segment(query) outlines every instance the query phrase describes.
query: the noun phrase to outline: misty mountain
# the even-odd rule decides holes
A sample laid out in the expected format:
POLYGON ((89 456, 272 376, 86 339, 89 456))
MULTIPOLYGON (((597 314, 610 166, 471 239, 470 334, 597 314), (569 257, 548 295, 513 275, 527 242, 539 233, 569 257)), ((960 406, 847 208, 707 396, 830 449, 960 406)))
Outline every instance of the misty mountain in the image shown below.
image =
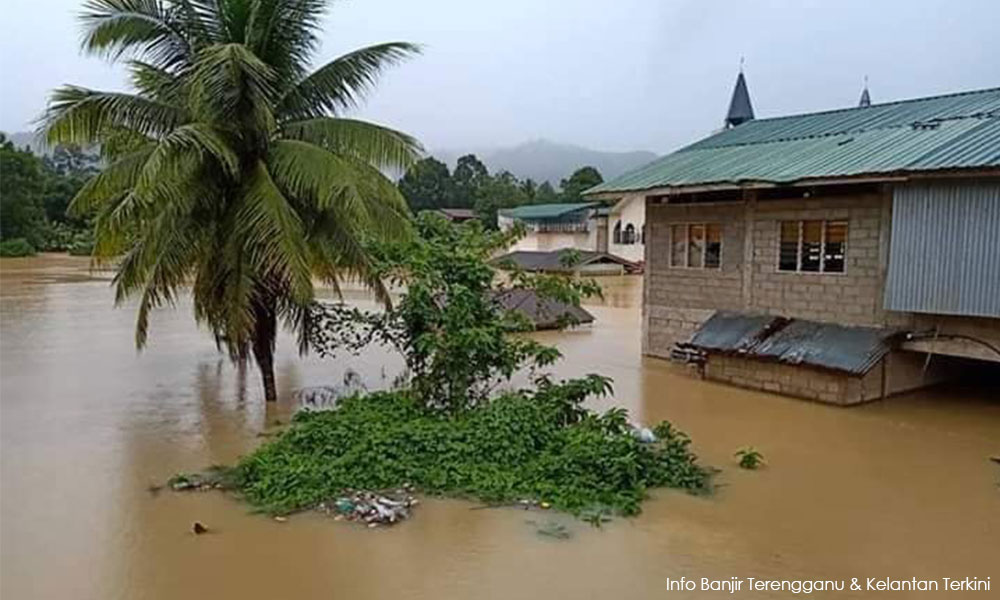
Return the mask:
POLYGON ((3 132, 11 143, 12 142, 14 146, 20 149, 28 146, 36 155, 44 155, 49 153, 41 142, 33 132, 3 132))
POLYGON ((580 167, 591 166, 597 168, 606 180, 656 159, 656 154, 646 151, 616 152, 605 152, 568 144, 560 144, 545 140, 536 140, 505 148, 457 150, 453 149, 433 151, 432 155, 454 167, 458 157, 470 153, 476 154, 493 174, 506 169, 519 178, 530 178, 538 182, 548 181, 554 185, 580 167))

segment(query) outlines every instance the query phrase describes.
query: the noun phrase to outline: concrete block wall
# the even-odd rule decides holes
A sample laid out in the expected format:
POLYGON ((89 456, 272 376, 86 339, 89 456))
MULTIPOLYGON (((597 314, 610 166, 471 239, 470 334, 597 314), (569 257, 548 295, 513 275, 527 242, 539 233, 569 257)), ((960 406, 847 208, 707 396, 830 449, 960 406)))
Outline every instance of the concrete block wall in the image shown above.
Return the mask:
POLYGON ((644 338, 645 353, 655 356, 667 357, 675 342, 688 339, 697 328, 717 310, 741 310, 743 306, 744 217, 742 203, 711 206, 653 205, 647 207, 647 235, 645 281, 646 306, 644 338), (698 223, 702 222, 720 223, 722 227, 722 261, 719 269, 670 268, 670 226, 675 223, 698 223))
POLYGON ((647 298, 644 346, 647 354, 667 357, 675 342, 686 341, 694 330, 717 309, 757 312, 850 325, 883 326, 886 316, 881 308, 886 258, 881 250, 888 223, 886 208, 891 198, 886 194, 860 194, 855 196, 817 197, 805 199, 736 202, 705 205, 651 204, 647 209, 648 244, 646 278, 647 298), (847 220, 848 232, 844 273, 789 273, 777 271, 780 222, 786 220, 813 220, 847 220), (713 222, 722 224, 722 260, 720 269, 690 269, 669 267, 671 224, 713 222))
POLYGON ((882 224, 882 197, 878 195, 861 195, 826 199, 821 197, 795 201, 758 202, 753 221, 753 269, 749 308, 753 311, 826 322, 834 322, 847 325, 877 326, 882 324, 884 317, 882 309, 882 271, 880 265, 879 246, 882 224), (848 222, 845 269, 843 273, 792 273, 777 271, 780 222, 798 220, 843 220, 848 222))
POLYGON ((924 354, 905 351, 895 351, 890 353, 867 373, 862 376, 799 366, 724 355, 709 355, 704 367, 704 377, 746 388, 766 391, 838 405, 852 405, 878 399, 885 396, 901 393, 943 381, 949 377, 948 358, 926 363, 924 354))

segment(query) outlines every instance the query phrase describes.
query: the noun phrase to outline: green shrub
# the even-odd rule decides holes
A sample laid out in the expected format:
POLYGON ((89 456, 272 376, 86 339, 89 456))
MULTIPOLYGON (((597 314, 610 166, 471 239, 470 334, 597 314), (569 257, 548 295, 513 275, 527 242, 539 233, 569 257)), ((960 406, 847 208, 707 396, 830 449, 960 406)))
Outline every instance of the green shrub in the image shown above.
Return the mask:
POLYGON ((738 458, 738 464, 741 468, 749 470, 754 470, 760 467, 764 462, 762 453, 750 446, 742 447, 733 455, 738 458))
POLYGON ((0 257, 21 257, 32 256, 36 254, 35 248, 24 238, 14 238, 0 242, 0 257))
POLYGON ((595 375, 585 379, 559 383, 544 382, 536 392, 507 393, 482 406, 456 413, 429 409, 408 391, 383 392, 345 399, 337 410, 299 413, 289 429, 244 459, 236 467, 238 486, 247 501, 266 512, 283 513, 308 508, 350 489, 382 490, 410 484, 427 493, 457 496, 499 503, 528 499, 549 502, 554 508, 580 514, 592 509, 628 515, 636 514, 648 488, 667 486, 701 493, 710 489, 710 471, 696 463, 687 436, 668 425, 657 428, 670 434, 654 443, 641 443, 620 420, 620 410, 600 416, 580 408, 578 388, 605 389, 608 381, 595 375))

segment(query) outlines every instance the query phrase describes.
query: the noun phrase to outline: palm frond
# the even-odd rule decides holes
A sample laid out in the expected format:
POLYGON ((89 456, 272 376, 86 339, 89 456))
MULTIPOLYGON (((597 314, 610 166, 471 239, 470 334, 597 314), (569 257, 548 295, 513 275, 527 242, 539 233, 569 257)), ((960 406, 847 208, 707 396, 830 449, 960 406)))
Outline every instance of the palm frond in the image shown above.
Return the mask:
POLYGON ((106 57, 114 61, 126 55, 143 56, 162 67, 170 67, 187 59, 191 53, 190 44, 165 4, 158 0, 88 0, 80 17, 84 27, 83 47, 88 52, 106 57))
POLYGON ((416 139, 404 133, 375 124, 359 120, 327 117, 285 123, 281 128, 285 137, 309 142, 322 147, 334 153, 348 155, 381 169, 391 169, 404 171, 417 161, 423 153, 423 148, 416 139))
POLYGON ((196 115, 219 124, 237 122, 249 117, 251 126, 260 131, 268 131, 273 128, 272 98, 275 94, 273 85, 274 71, 257 57, 244 44, 228 43, 210 46, 200 52, 194 67, 191 84, 191 93, 196 115))
POLYGON ((279 84, 284 87, 301 78, 305 73, 310 60, 318 45, 318 31, 329 0, 274 0, 270 2, 255 2, 247 27, 246 43, 258 57, 275 70, 279 84))
POLYGON ((250 254, 252 262, 260 273, 268 274, 272 273, 288 286, 291 295, 295 301, 304 303, 312 300, 313 289, 307 255, 305 233, 301 219, 277 186, 264 163, 258 162, 248 175, 242 195, 242 203, 237 214, 234 234, 243 240, 244 250, 250 254))
POLYGON ((49 107, 40 119, 41 130, 49 144, 55 145, 59 143, 89 145, 101 142, 106 132, 117 129, 129 130, 151 138, 161 138, 189 118, 187 112, 182 108, 136 95, 114 92, 101 92, 73 86, 64 86, 55 90, 52 94, 49 107))
POLYGON ((382 71, 420 52, 420 46, 404 42, 391 42, 363 48, 341 56, 321 67, 300 81, 285 93, 279 103, 277 113, 279 120, 300 120, 340 113, 356 107, 373 87, 382 71))
POLYGON ((130 191, 136 184, 146 162, 153 151, 153 147, 149 146, 118 158, 88 180, 80 189, 71 201, 68 210, 70 215, 77 217, 83 217, 88 215, 103 204, 130 191))

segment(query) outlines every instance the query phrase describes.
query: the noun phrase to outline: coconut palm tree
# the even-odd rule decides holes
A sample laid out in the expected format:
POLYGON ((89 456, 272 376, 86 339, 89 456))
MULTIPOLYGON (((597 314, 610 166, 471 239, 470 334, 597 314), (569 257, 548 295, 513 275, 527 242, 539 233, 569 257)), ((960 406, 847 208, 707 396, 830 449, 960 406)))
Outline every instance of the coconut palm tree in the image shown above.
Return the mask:
POLYGON ((384 302, 388 293, 373 272, 365 241, 407 234, 409 217, 404 200, 383 171, 404 169, 417 159, 422 149, 413 137, 378 125, 342 116, 369 93, 383 69, 419 51, 410 43, 386 43, 352 51, 310 72, 308 67, 318 44, 317 34, 328 0, 87 0, 82 18, 85 52, 127 63, 134 92, 102 92, 69 85, 55 90, 39 126, 50 143, 100 144, 107 167, 85 185, 70 205, 75 214, 95 214, 95 262, 116 260, 116 303, 138 298, 135 342, 140 349, 146 344, 150 311, 177 298, 182 289, 191 288, 195 315, 235 361, 255 360, 261 370, 266 400, 276 399, 273 363, 276 333, 282 323, 297 333, 301 352, 306 348, 314 280, 324 281, 338 291, 341 278, 352 277, 369 285, 384 302))

